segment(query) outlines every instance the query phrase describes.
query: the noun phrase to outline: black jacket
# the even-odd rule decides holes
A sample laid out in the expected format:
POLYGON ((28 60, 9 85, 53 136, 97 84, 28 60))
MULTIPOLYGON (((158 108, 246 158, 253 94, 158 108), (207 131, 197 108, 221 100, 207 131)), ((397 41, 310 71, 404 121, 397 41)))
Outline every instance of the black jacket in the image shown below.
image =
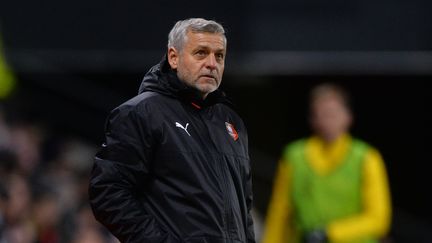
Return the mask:
POLYGON ((247 132, 241 119, 230 107, 228 101, 222 92, 218 90, 212 93, 204 100, 198 98, 195 91, 182 83, 165 59, 146 74, 140 88, 140 94, 111 111, 106 126, 106 141, 96 156, 89 189, 90 202, 96 218, 123 242, 150 242, 227 243, 254 242, 253 224, 250 213, 252 200, 251 170, 248 152, 248 143, 247 132))

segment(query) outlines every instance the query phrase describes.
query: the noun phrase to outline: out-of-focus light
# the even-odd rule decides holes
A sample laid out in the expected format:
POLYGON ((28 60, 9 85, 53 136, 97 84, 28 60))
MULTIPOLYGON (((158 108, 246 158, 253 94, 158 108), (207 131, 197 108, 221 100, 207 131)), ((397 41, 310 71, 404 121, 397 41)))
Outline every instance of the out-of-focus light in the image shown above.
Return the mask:
POLYGON ((1 52, 1 42, 0 44, 0 99, 4 99, 8 97, 12 92, 15 86, 16 82, 15 78, 12 71, 8 66, 1 52))
POLYGON ((8 97, 12 92, 15 85, 15 80, 11 72, 6 72, 3 70, 1 70, 0 73, 0 99, 4 99, 8 97))

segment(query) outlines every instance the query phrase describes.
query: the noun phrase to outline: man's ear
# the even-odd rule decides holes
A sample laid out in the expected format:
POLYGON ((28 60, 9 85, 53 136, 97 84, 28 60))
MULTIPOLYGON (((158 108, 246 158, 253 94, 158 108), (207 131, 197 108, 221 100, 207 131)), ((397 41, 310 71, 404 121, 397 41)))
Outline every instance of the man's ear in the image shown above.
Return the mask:
POLYGON ((168 55, 167 53, 168 61, 172 69, 177 69, 178 65, 179 53, 174 47, 170 47, 168 50, 168 55))

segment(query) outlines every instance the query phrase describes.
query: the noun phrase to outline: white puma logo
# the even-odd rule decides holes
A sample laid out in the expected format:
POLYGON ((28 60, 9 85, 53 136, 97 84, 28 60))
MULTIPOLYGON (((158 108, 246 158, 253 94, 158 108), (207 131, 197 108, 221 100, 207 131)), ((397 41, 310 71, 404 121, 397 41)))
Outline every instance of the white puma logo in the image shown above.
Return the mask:
POLYGON ((189 123, 186 123, 186 125, 184 128, 180 123, 176 122, 175 125, 176 123, 176 127, 178 127, 182 129, 190 136, 191 136, 187 130, 189 123))

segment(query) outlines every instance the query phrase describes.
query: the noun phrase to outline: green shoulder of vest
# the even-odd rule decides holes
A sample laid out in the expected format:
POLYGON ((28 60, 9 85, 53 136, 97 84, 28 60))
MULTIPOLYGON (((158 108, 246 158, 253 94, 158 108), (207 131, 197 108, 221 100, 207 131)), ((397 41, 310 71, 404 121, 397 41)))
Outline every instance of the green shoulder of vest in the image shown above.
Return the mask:
MULTIPOLYGON (((286 145, 283 151, 282 158, 285 163, 290 163, 297 158, 304 152, 308 138, 304 138, 295 141, 286 145)), ((352 143, 351 148, 355 151, 352 151, 356 154, 364 154, 371 149, 373 149, 374 148, 367 143, 360 139, 354 138, 352 138, 352 143)))
POLYGON ((307 138, 303 138, 305 139, 300 139, 289 144, 285 146, 284 151, 283 149, 283 154, 282 158, 285 163, 293 163, 294 158, 301 155, 305 148, 307 138))
POLYGON ((359 156, 364 157, 364 156, 372 147, 367 143, 362 140, 355 138, 353 138, 351 148, 353 149, 353 153, 357 154, 359 156))

